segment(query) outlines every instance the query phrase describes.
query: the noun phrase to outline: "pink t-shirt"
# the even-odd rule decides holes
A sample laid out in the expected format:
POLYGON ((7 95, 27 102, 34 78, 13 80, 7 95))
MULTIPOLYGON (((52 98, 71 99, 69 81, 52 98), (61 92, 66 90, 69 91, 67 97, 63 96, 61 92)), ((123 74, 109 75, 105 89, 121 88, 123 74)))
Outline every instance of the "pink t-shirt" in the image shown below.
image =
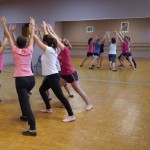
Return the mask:
POLYGON ((1 52, 0 57, 0 70, 3 70, 3 54, 1 52))
POLYGON ((26 47, 28 48, 20 49, 15 46, 12 49, 12 51, 14 59, 14 65, 15 65, 13 77, 29 76, 32 76, 33 74, 31 70, 31 63, 33 48, 32 46, 26 47))
POLYGON ((61 70, 62 75, 70 75, 75 72, 75 70, 72 66, 71 64, 70 53, 70 49, 67 47, 65 47, 64 50, 61 51, 58 56, 59 62, 60 62, 61 70))
POLYGON ((130 51, 129 44, 128 42, 123 42, 122 45, 122 49, 123 53, 131 52, 130 51))
POLYGON ((94 44, 92 43, 89 44, 88 52, 89 52, 93 53, 94 49, 94 44))

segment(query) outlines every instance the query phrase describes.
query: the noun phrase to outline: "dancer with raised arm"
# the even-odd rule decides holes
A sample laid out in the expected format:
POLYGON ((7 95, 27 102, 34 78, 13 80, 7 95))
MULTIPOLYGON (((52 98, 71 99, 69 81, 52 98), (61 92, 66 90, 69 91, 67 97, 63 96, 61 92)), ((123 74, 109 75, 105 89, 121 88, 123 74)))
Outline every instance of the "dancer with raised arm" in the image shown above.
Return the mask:
MULTIPOLYGON (((4 68, 3 63, 3 52, 7 43, 7 38, 4 34, 4 37, 2 43, 0 41, 0 75, 1 73, 1 72, 3 69, 4 68)), ((2 85, 0 80, 0 82, 0 89, 1 91, 1 87, 2 85)), ((0 103, 2 101, 0 98, 0 103)))
POLYGON ((75 69, 72 67, 71 62, 70 53, 71 45, 67 39, 63 39, 62 42, 56 33, 55 33, 51 27, 47 26, 47 29, 50 35, 57 40, 58 46, 60 49, 61 50, 58 56, 59 62, 60 60, 61 72, 61 85, 65 85, 66 83, 70 83, 73 88, 82 98, 86 104, 86 110, 91 110, 93 107, 88 97, 87 96, 87 95, 82 89, 80 86, 78 79, 78 75, 75 69))
MULTIPOLYGON (((51 88, 56 96, 62 103, 66 109, 68 113, 68 117, 65 119, 63 119, 64 122, 68 122, 75 121, 75 117, 73 113, 72 109, 68 101, 64 95, 61 88, 60 83, 60 75, 57 68, 56 64, 58 60, 57 55, 58 57, 57 50, 57 40, 49 35, 47 34, 46 33, 43 37, 43 41, 41 41, 35 34, 35 40, 36 44, 40 47, 43 53, 41 58, 42 68, 42 75, 46 77, 45 78, 41 85, 39 89, 41 97, 42 97, 46 106, 46 108, 41 110, 42 112, 47 113, 52 113, 52 111, 49 99, 48 100, 47 90, 51 88)), ((44 21, 43 24, 44 30, 46 30, 46 25, 44 21)))
POLYGON ((11 49, 13 54, 14 60, 14 65, 15 65, 13 77, 15 78, 16 91, 17 91, 19 101, 22 112, 22 116, 19 118, 21 119, 24 117, 26 117, 28 121, 28 125, 30 126, 29 130, 22 132, 23 135, 30 136, 35 136, 37 135, 36 130, 36 126, 35 119, 30 105, 29 98, 29 94, 28 96, 29 91, 31 91, 35 84, 35 79, 33 74, 31 70, 31 62, 33 50, 34 32, 35 20, 32 18, 31 17, 29 22, 31 27, 31 33, 29 41, 29 44, 26 48, 27 42, 27 38, 23 36, 19 36, 16 41, 16 43, 15 44, 8 30, 6 24, 6 20, 4 16, 1 20, 1 23, 4 30, 4 34, 7 36, 9 43, 11 49))

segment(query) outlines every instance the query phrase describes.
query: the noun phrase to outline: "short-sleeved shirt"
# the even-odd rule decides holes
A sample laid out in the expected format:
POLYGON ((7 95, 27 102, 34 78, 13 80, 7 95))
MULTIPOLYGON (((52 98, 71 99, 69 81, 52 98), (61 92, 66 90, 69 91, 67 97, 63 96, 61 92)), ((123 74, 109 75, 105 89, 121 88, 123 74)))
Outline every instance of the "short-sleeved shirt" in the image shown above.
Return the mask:
POLYGON ((15 65, 13 77, 31 76, 33 75, 32 71, 31 70, 31 64, 32 56, 33 48, 34 47, 30 46, 26 48, 21 49, 15 46, 13 46, 12 51, 14 59, 14 65, 15 65))
POLYGON ((56 65, 58 60, 57 56, 58 56, 57 52, 56 51, 54 48, 50 47, 48 47, 47 45, 46 50, 42 55, 41 59, 42 67, 42 75, 45 76, 46 76, 58 73, 58 70, 56 65))
POLYGON ((75 71, 76 70, 72 67, 71 63, 70 54, 70 49, 67 47, 66 47, 59 53, 58 58, 60 63, 61 69, 61 73, 64 75, 70 75, 74 73, 75 71))

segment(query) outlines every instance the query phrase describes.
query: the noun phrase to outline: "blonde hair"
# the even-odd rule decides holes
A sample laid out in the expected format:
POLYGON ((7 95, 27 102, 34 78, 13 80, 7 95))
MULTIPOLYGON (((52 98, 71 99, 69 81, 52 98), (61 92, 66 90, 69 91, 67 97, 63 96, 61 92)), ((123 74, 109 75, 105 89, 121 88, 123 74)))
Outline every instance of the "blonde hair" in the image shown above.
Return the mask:
POLYGON ((68 39, 64 38, 63 37, 62 42, 63 44, 71 50, 72 49, 72 45, 70 43, 68 39))

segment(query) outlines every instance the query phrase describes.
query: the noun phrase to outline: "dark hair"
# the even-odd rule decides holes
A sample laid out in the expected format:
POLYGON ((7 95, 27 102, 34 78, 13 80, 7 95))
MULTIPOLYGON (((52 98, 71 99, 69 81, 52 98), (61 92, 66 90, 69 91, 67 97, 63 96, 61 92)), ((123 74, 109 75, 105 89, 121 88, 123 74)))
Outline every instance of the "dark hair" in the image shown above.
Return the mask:
POLYGON ((22 36, 19 36, 17 39, 16 43, 19 49, 20 48, 25 48, 26 46, 27 41, 28 41, 26 37, 22 36))
POLYGON ((111 43, 114 44, 116 43, 116 40, 113 36, 111 39, 111 43))
POLYGON ((88 41, 88 46, 90 44, 93 39, 94 38, 89 38, 88 41))
POLYGON ((43 42, 46 42, 46 45, 50 47, 53 47, 54 49, 57 48, 57 41, 54 37, 53 39, 50 35, 44 35, 43 38, 43 42))

